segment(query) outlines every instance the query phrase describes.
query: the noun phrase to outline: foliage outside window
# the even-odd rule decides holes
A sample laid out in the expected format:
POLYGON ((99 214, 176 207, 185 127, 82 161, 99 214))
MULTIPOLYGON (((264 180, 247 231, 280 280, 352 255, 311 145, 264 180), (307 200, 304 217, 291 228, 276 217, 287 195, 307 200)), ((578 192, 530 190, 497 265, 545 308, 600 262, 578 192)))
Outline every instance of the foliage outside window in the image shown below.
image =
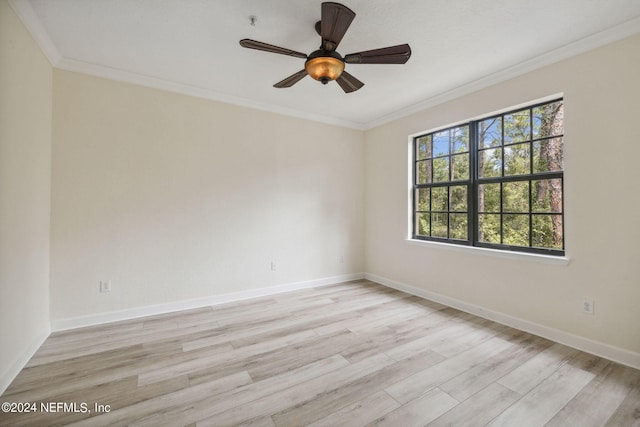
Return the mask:
POLYGON ((414 138, 413 204, 414 210, 413 238, 501 249, 564 255, 563 176, 563 100, 557 100, 504 113, 429 133, 414 138))

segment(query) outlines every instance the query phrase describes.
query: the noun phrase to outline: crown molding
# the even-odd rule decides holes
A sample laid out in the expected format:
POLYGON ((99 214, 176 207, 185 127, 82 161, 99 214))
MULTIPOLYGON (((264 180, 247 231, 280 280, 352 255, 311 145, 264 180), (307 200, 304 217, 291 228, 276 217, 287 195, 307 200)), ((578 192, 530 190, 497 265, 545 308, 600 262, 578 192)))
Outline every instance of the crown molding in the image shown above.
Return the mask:
POLYGON ((9 0, 9 5, 20 19, 51 64, 54 68, 61 61, 62 57, 60 53, 55 45, 29 2, 25 0, 9 0))
POLYGON ((264 111, 332 125, 360 130, 364 130, 363 124, 328 116, 320 115, 243 98, 196 86, 174 82, 154 77, 99 65, 66 58, 62 58, 55 67, 60 69, 127 83, 205 99, 264 111))
POLYGON ((364 124, 365 131, 371 129, 455 99, 519 76, 543 67, 631 36, 640 32, 640 16, 621 24, 584 38, 510 67, 447 91, 436 95, 420 102, 374 120, 364 124))

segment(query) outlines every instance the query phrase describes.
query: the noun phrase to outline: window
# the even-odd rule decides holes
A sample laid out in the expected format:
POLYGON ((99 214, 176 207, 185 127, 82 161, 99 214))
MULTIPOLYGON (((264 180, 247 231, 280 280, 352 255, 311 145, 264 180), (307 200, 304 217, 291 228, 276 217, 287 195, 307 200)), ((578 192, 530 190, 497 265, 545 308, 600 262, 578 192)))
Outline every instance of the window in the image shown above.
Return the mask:
POLYGON ((564 255, 563 174, 563 101, 560 99, 484 118, 415 137, 413 141, 414 164, 413 175, 413 238, 507 250, 564 255))

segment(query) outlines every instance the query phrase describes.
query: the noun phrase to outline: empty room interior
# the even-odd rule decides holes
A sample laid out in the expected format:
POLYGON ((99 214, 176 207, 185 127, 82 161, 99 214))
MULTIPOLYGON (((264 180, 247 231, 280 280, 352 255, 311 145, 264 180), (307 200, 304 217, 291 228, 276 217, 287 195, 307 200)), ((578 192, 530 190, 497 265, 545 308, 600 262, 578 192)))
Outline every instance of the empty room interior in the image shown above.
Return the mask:
POLYGON ((158 426, 640 426, 640 172, 640 90, 640 2, 635 0, 441 1, 344 0, 344 4, 318 1, 152 1, 0 0, 0 426, 158 426))

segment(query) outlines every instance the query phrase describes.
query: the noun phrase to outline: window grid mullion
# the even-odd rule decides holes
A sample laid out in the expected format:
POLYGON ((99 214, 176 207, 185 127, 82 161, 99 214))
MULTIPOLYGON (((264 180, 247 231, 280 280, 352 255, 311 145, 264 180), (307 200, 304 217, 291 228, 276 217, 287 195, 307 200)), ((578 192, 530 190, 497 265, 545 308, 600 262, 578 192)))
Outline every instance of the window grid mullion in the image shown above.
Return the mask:
POLYGON ((500 182, 499 185, 500 190, 499 191, 500 207, 499 211, 500 225, 499 224, 500 230, 500 244, 503 245, 504 243, 503 238, 504 240, 504 210, 503 203, 504 205, 503 196, 503 182, 500 182))
POLYGON ((500 175, 503 179, 505 175, 504 173, 505 157, 505 146, 504 142, 505 138, 505 122, 504 118, 505 114, 501 114, 503 115, 500 115, 502 125, 501 128, 501 138, 500 142, 501 152, 501 173, 500 175))
POLYGON ((533 210, 533 180, 529 181, 529 209, 528 214, 529 242, 528 240, 529 247, 533 247, 533 214, 532 216, 533 210))
POLYGON ((471 121, 469 124, 469 181, 467 189, 467 209, 468 235, 471 245, 475 245, 478 240, 478 215, 477 208, 478 186, 478 169, 477 165, 478 157, 478 148, 479 144, 478 137, 478 121, 471 121))

